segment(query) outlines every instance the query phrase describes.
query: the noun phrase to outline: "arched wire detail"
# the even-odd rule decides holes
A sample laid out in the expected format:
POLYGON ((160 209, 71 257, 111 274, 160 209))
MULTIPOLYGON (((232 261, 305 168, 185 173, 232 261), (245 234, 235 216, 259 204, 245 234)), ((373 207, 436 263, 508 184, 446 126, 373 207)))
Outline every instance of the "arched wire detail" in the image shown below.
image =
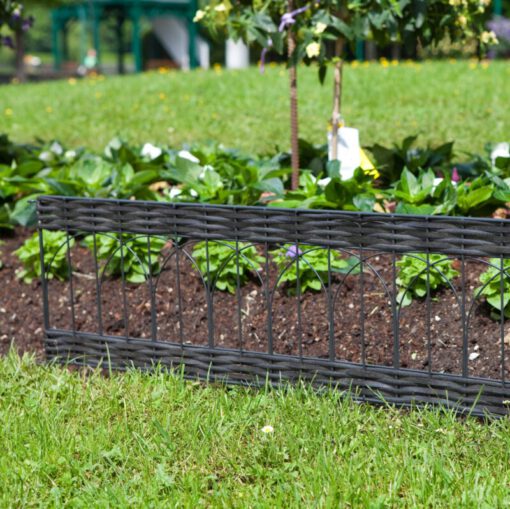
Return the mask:
POLYGON ((190 263, 192 267, 198 275, 205 292, 208 313, 209 327, 212 323, 212 308, 208 285, 196 261, 186 248, 186 246, 194 241, 189 240, 179 245, 174 239, 171 251, 162 259, 160 272, 157 277, 154 286, 154 292, 156 293, 160 283, 161 278, 167 266, 171 261, 174 256, 176 260, 176 277, 177 303, 179 327, 179 339, 181 346, 184 344, 184 330, 183 309, 180 276, 180 255, 183 254, 186 261, 190 263))
POLYGON ((460 296, 450 280, 436 265, 449 260, 454 260, 454 258, 447 256, 432 263, 428 262, 420 256, 408 253, 406 256, 427 263, 427 266, 416 275, 406 287, 399 302, 397 302, 397 315, 399 319, 402 309, 402 303, 406 295, 411 292, 415 282, 419 279, 422 274, 425 274, 432 269, 437 273, 446 284, 447 287, 451 289, 458 305, 461 306, 460 296))

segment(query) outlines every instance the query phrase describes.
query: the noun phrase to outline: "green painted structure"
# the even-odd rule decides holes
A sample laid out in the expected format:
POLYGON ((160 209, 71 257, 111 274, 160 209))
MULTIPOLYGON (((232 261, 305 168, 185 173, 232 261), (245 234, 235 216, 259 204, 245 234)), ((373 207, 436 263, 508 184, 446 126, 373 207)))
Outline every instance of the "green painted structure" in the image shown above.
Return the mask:
POLYGON ((178 17, 186 24, 189 37, 189 49, 190 67, 194 68, 198 65, 196 48, 197 38, 197 29, 193 19, 197 10, 197 0, 88 0, 81 3, 62 6, 52 10, 52 45, 55 69, 60 69, 63 61, 67 56, 67 34, 69 23, 78 22, 81 28, 80 55, 80 62, 84 62, 89 43, 89 36, 92 35, 93 46, 96 51, 98 66, 101 62, 100 25, 105 19, 113 16, 116 20, 117 64, 119 73, 124 73, 124 24, 130 21, 132 28, 132 49, 136 72, 143 71, 142 52, 141 21, 143 17, 149 19, 167 15, 178 17))

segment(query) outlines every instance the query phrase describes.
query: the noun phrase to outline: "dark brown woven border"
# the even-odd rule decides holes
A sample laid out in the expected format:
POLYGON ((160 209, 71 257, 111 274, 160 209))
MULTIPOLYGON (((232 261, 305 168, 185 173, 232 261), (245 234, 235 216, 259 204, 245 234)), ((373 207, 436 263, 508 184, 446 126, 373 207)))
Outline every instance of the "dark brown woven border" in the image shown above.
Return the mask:
POLYGON ((242 207, 193 204, 71 198, 44 196, 37 199, 39 227, 49 230, 61 230, 89 232, 119 232, 158 235, 166 234, 196 239, 233 240, 253 242, 297 242, 329 247, 355 249, 361 248, 390 253, 423 252, 471 256, 489 256, 510 255, 510 221, 506 220, 432 216, 388 215, 382 214, 316 210, 295 210, 261 207, 242 207))
POLYGON ((338 361, 333 362, 317 358, 301 358, 283 355, 272 355, 221 348, 210 348, 167 342, 152 342, 141 340, 81 333, 71 334, 67 331, 48 330, 46 334, 46 349, 49 359, 81 365, 98 366, 103 368, 124 369, 131 367, 150 369, 158 365, 179 369, 183 367, 186 377, 212 381, 225 381, 260 386, 268 382, 274 385, 301 380, 309 381, 316 386, 333 386, 338 389, 350 391, 358 400, 393 403, 406 406, 417 404, 443 405, 461 412, 479 416, 488 414, 507 415, 507 400, 510 404, 510 386, 484 379, 456 377, 451 375, 429 374, 415 370, 358 364, 338 361))

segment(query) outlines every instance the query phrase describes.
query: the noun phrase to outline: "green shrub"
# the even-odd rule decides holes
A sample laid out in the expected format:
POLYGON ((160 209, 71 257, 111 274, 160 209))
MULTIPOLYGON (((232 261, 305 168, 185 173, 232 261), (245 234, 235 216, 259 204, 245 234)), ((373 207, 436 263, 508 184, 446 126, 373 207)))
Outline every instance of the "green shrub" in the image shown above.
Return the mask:
MULTIPOLYGON (((328 250, 308 245, 302 245, 298 246, 291 244, 285 244, 279 249, 272 252, 274 257, 273 259, 277 266, 281 275, 280 283, 289 283, 288 292, 293 295, 296 291, 295 287, 298 279, 298 272, 295 261, 297 256, 299 257, 299 271, 300 291, 304 292, 308 290, 321 291, 322 285, 326 285, 328 281, 328 250)), ((353 258, 347 260, 342 258, 340 254, 334 250, 330 250, 330 267, 332 272, 347 273, 358 260, 353 258)))
POLYGON ((427 268, 427 255, 422 253, 414 255, 404 255, 396 264, 400 269, 396 282, 400 289, 397 298, 397 303, 403 306, 408 306, 412 301, 413 297, 424 298, 427 293, 427 272, 430 291, 434 291, 441 287, 448 286, 448 282, 459 274, 453 267, 453 260, 445 259, 444 255, 438 254, 430 254, 428 257, 428 271, 427 268))
MULTIPOLYGON (((55 232, 43 230, 44 255, 45 275, 49 279, 55 278, 61 280, 65 280, 68 276, 69 267, 67 261, 66 233, 58 231, 55 232)), ((36 278, 40 278, 41 274, 41 269, 39 243, 38 233, 36 232, 28 239, 23 244, 20 248, 15 251, 15 254, 22 263, 24 267, 16 272, 17 277, 29 284, 36 278)), ((74 239, 69 236, 69 247, 74 247, 74 239)))
MULTIPOLYGON (((489 306, 495 310, 494 317, 499 317, 502 310, 506 318, 510 318, 510 278, 503 272, 503 299, 501 299, 501 276, 500 274, 501 262, 499 258, 492 258, 488 261, 491 265, 480 275, 479 279, 482 285, 475 290, 475 297, 484 296, 489 306)), ((510 259, 503 259, 503 270, 510 273, 510 259)))
POLYGON ((219 242, 209 241, 207 246, 205 241, 195 244, 192 255, 197 264, 199 269, 207 282, 214 283, 216 289, 234 294, 237 287, 238 270, 239 272, 239 281, 241 285, 246 283, 250 273, 261 270, 261 264, 265 262, 265 258, 259 255, 255 246, 244 243, 238 243, 239 256, 236 255, 236 242, 219 242))
MULTIPOLYGON (((150 271, 149 268, 149 250, 147 237, 128 234, 122 234, 123 246, 121 254, 120 243, 118 235, 97 234, 96 238, 97 258, 108 265, 104 266, 106 275, 113 276, 121 276, 122 272, 122 265, 126 281, 133 283, 140 283, 144 282, 149 274, 158 275, 161 269, 159 261, 160 253, 166 242, 163 238, 150 236, 150 271)), ((92 252, 94 248, 94 239, 93 235, 89 235, 84 239, 84 243, 92 252)))

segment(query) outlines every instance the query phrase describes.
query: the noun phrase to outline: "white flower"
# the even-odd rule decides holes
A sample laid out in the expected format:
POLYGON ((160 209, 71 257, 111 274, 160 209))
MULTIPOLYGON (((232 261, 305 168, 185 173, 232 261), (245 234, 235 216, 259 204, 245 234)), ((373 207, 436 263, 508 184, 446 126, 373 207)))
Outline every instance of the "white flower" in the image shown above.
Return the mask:
POLYGON ((65 152, 64 157, 67 160, 73 160, 75 159, 77 155, 75 151, 73 150, 69 150, 65 152))
POLYGON ((210 171, 214 171, 214 168, 210 165, 206 165, 205 167, 204 165, 203 171, 200 173, 199 178, 199 179, 203 180, 205 178, 206 172, 210 171))
POLYGON ((317 42, 313 42, 309 44, 308 44, 306 48, 306 53, 309 59, 310 58, 317 57, 320 53, 320 49, 321 47, 319 43, 317 42))
POLYGON ((50 151, 57 155, 62 155, 63 153, 63 149, 61 145, 57 142, 53 142, 50 147, 50 151))
POLYGON ((326 178, 321 179, 317 182, 320 187, 323 188, 324 188, 330 183, 331 179, 330 177, 326 177, 326 178))
POLYGON ((171 199, 175 198, 181 194, 182 194, 182 190, 176 186, 174 186, 169 192, 169 196, 171 199))
POLYGON ((495 166, 496 160, 499 157, 506 158, 510 157, 510 143, 505 142, 496 144, 491 153, 490 156, 492 163, 493 166, 495 166))
POLYGON ((154 145, 150 143, 146 143, 143 147, 141 151, 141 156, 143 157, 147 157, 151 160, 153 160, 160 156, 162 154, 162 150, 154 145))
POLYGON ((202 20, 205 17, 206 13, 204 10, 199 10, 201 9, 197 10, 195 15, 192 21, 196 23, 202 20))
POLYGON ((196 190, 192 189, 191 190, 190 188, 189 193, 192 197, 198 197, 198 192, 196 190))
POLYGON ((48 162, 53 160, 54 159, 54 155, 52 152, 48 151, 44 151, 39 154, 39 159, 44 162, 48 162))
POLYGON ((185 159, 195 163, 199 163, 199 159, 197 158, 187 150, 182 150, 178 152, 178 156, 183 159, 185 159))
POLYGON ((270 425, 266 425, 260 430, 265 434, 269 434, 274 432, 274 428, 270 425))
POLYGON ((319 22, 318 22, 315 28, 314 32, 317 36, 318 35, 322 33, 326 30, 327 26, 325 23, 319 22))
POLYGON ((226 11, 226 6, 222 3, 220 3, 213 9, 218 12, 222 12, 226 11))

